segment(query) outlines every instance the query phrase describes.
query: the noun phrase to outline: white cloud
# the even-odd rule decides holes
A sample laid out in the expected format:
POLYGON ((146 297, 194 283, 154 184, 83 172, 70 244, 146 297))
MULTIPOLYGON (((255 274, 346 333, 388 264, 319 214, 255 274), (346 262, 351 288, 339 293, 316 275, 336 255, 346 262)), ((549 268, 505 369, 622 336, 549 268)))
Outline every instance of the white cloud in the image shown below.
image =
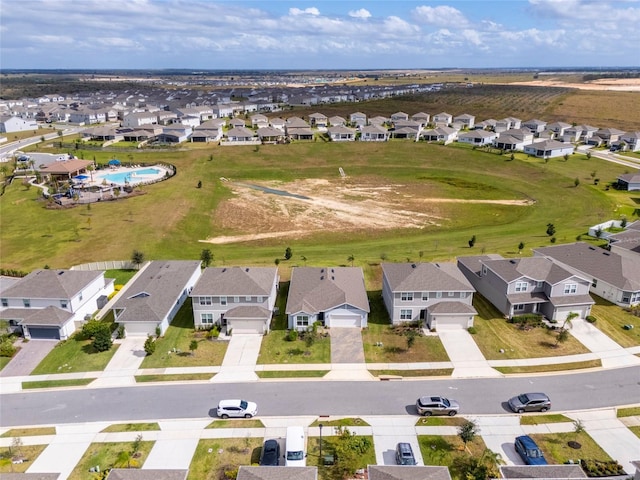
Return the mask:
POLYGON ((457 27, 460 28, 465 27, 469 22, 461 11, 453 7, 443 5, 443 6, 432 7, 428 6, 419 6, 414 9, 412 13, 416 21, 432 25, 439 26, 457 27))
POLYGON ((320 14, 319 10, 315 7, 310 7, 303 10, 298 8, 289 8, 289 14, 294 16, 303 15, 311 15, 316 16, 320 15, 320 14))
POLYGON ((357 18, 364 19, 370 18, 372 16, 370 12, 367 10, 363 8, 362 8, 358 10, 353 10, 348 12, 348 15, 353 18, 357 18))

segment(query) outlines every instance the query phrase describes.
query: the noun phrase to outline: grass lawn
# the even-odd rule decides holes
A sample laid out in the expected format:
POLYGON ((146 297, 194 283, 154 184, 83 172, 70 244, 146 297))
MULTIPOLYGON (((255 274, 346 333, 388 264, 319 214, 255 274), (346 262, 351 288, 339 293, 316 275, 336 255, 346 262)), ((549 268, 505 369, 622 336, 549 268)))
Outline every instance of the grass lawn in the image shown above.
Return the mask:
POLYGON ((349 417, 333 420, 325 420, 319 419, 313 422, 310 426, 315 427, 321 424, 325 427, 333 427, 364 426, 369 426, 369 424, 360 418, 354 417, 349 417))
POLYGON ((190 465, 187 480, 217 480, 221 478, 225 470, 236 471, 240 465, 250 465, 258 463, 262 444, 262 439, 245 437, 244 439, 235 438, 227 439, 211 439, 201 440, 198 444, 190 465))
POLYGON ((494 367, 495 369, 504 374, 540 373, 545 372, 562 371, 602 367, 602 363, 600 359, 588 361, 578 362, 562 363, 547 365, 522 366, 506 367, 494 367))
POLYGON ((116 467, 125 468, 129 466, 132 468, 140 468, 144 463, 155 442, 151 441, 142 441, 140 444, 139 456, 130 459, 130 463, 119 461, 119 456, 124 452, 132 452, 132 442, 104 443, 92 443, 88 448, 68 478, 70 480, 86 480, 89 476, 89 469, 98 465, 102 471, 116 467))
POLYGON ((449 416, 432 416, 428 417, 423 417, 417 420, 415 426, 461 426, 469 420, 461 416, 447 417, 449 416))
POLYGON ((113 424, 105 428, 100 432, 104 433, 119 432, 156 431, 160 430, 159 424, 155 422, 150 423, 135 423, 117 424, 113 424))
POLYGON ((428 369, 406 370, 369 370, 369 373, 377 377, 388 375, 404 377, 420 377, 443 376, 450 376, 453 371, 453 367, 448 369, 428 369))
POLYGON ((182 381, 205 381, 210 379, 216 374, 212 373, 194 373, 190 374, 159 374, 141 375, 135 376, 136 383, 155 382, 182 381))
POLYGON ((141 368, 189 367, 198 366, 221 365, 229 342, 218 340, 206 340, 204 331, 195 332, 194 327, 192 309, 192 304, 190 299, 183 304, 163 337, 156 340, 156 350, 152 355, 146 356, 142 363, 141 368), (188 349, 193 339, 198 340, 198 347, 194 354, 188 349), (180 353, 173 353, 174 349, 180 353))
POLYGON ((549 463, 558 464, 563 464, 569 460, 586 459, 605 461, 610 461, 611 459, 607 453, 585 432, 579 433, 537 434, 530 435, 534 440, 543 452, 545 457, 549 463), (581 444, 581 449, 574 449, 568 446, 568 441, 576 441, 581 444))
POLYGON ((55 380, 44 381, 22 382, 22 389, 31 389, 50 388, 63 387, 84 386, 89 384, 95 380, 94 378, 85 378, 81 379, 55 380))
MULTIPOLYGON (((24 446, 23 444, 19 451, 22 457, 26 458, 25 462, 21 464, 0 465, 0 473, 24 473, 33 463, 48 445, 42 445, 24 446)), ((11 458, 9 452, 9 448, 4 447, 0 447, 0 459, 11 458)))
POLYGON ((595 326, 617 343, 623 347, 631 347, 640 345, 640 318, 626 311, 622 308, 600 297, 593 295, 592 297, 596 303, 592 308, 591 314, 597 319, 595 326), (625 325, 633 325, 634 329, 626 330, 622 327, 625 325))
POLYGON ((1 370, 10 362, 12 357, 0 357, 0 370, 1 370))
POLYGON ((458 436, 453 436, 419 435, 418 440, 423 460, 425 465, 444 466, 448 467, 453 480, 464 480, 465 476, 459 464, 460 461, 472 457, 480 457, 487 448, 482 438, 478 436, 471 442, 467 444, 468 451, 465 451, 462 443, 458 436))
POLYGON ((638 416, 640 416, 640 407, 629 407, 627 408, 621 408, 617 409, 617 417, 638 416))
POLYGON ((294 378, 298 377, 303 378, 311 378, 315 377, 318 378, 322 377, 328 373, 328 370, 306 370, 284 371, 277 371, 272 370, 268 371, 260 371, 256 372, 258 377, 267 379, 270 378, 294 378))
POLYGON ((474 322, 477 333, 472 336, 485 358, 489 360, 551 357, 563 355, 571 355, 590 352, 587 348, 571 336, 563 343, 554 348, 556 341, 550 330, 540 327, 525 331, 519 329, 517 325, 509 323, 504 319, 502 314, 477 292, 474 296, 474 306, 478 312, 474 322), (504 353, 499 352, 502 348, 504 353))
POLYGON ((116 352, 119 345, 114 344, 112 348, 108 351, 102 352, 95 352, 91 344, 92 340, 79 340, 80 335, 76 334, 69 339, 58 343, 53 349, 40 363, 32 372, 31 375, 66 373, 96 371, 102 371, 106 366, 116 352))
POLYGON ((640 438, 640 426, 633 426, 629 427, 626 428, 628 428, 638 437, 640 438))
POLYGON ((520 425, 534 425, 552 423, 556 423, 573 422, 571 419, 561 414, 544 414, 540 415, 524 415, 520 417, 520 425))
POLYGON ((232 428, 264 428, 264 425, 262 421, 258 419, 216 419, 209 424, 206 428, 209 429, 232 428))
POLYGON ((114 278, 114 285, 125 285, 137 272, 137 270, 127 269, 113 269, 105 271, 105 278, 114 278))
MULTIPOLYGON (((336 479, 332 466, 321 466, 324 460, 320 458, 320 437, 309 437, 307 447, 307 466, 319 466, 318 475, 320 480, 336 479)), ((375 450, 372 436, 357 436, 360 438, 367 438, 370 442, 370 447, 360 454, 354 469, 365 469, 369 465, 375 465, 376 461, 375 450)), ((335 446, 338 441, 338 437, 332 436, 322 436, 322 451, 323 457, 327 455, 335 452, 335 446)), ((338 466, 339 458, 335 458, 336 466, 338 466)))
POLYGON ((4 433, 0 437, 21 437, 30 436, 51 435, 55 435, 56 431, 55 427, 36 427, 34 428, 17 428, 11 429, 4 433))

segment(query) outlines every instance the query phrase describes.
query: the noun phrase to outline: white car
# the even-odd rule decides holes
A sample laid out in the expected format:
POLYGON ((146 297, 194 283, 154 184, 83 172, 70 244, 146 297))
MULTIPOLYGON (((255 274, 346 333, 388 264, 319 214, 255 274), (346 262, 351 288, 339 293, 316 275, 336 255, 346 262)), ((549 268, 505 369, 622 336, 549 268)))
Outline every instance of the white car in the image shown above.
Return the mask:
POLYGON ((230 417, 243 418, 251 418, 257 414, 257 404, 249 401, 232 399, 233 400, 221 400, 217 407, 217 415, 221 418, 225 419, 230 417))

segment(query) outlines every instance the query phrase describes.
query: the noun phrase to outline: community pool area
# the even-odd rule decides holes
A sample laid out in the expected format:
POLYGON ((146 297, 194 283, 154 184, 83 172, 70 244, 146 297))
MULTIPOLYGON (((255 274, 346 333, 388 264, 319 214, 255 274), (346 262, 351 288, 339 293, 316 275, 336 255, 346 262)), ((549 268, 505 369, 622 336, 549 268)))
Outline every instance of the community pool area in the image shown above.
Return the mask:
POLYGON ((166 172, 165 168, 155 167, 136 167, 132 168, 120 167, 115 170, 104 173, 98 171, 95 177, 98 184, 105 182, 111 184, 123 185, 128 184, 132 185, 157 180, 165 176, 166 172))

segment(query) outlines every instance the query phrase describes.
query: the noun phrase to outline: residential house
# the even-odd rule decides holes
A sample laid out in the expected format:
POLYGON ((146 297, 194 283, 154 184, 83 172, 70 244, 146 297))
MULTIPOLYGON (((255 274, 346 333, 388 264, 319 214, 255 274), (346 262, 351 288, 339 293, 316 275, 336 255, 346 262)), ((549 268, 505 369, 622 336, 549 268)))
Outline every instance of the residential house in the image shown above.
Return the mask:
POLYGON ((430 329, 457 327, 466 328, 473 326, 474 317, 477 313, 472 305, 474 288, 454 263, 440 262, 442 263, 382 263, 383 278, 382 297, 392 324, 418 321, 430 329))
POLYGON ((479 146, 492 145, 497 137, 497 134, 494 132, 483 130, 473 130, 466 132, 458 133, 457 140, 462 143, 467 143, 472 145, 479 146))
POLYGON ((361 132, 360 141, 387 141, 389 138, 389 134, 388 130, 378 125, 371 124, 361 128, 361 132))
POLYGON ((571 127, 571 125, 567 123, 563 122, 552 122, 554 123, 547 124, 546 129, 552 131, 556 136, 556 138, 562 138, 562 137, 567 129, 571 127))
POLYGON ((531 144, 524 147, 524 152, 539 158, 555 158, 573 154, 575 148, 573 144, 560 142, 553 140, 543 140, 531 144))
POLYGON ((608 301, 623 307, 627 307, 640 303, 640 256, 636 254, 623 256, 583 242, 574 243, 534 249, 534 255, 549 259, 563 268, 590 280, 590 291, 608 301))
MULTIPOLYGON (((427 113, 423 112, 419 112, 411 116, 411 120, 415 121, 420 123, 422 127, 426 127, 429 123, 430 119, 430 115, 427 113)), ((372 123, 373 118, 368 121, 372 123)))
POLYGON ((475 124, 475 129, 482 129, 491 131, 495 131, 495 127, 497 123, 497 120, 493 119, 488 119, 481 122, 475 124))
POLYGON ((409 119, 409 115, 404 112, 395 112, 397 113, 393 113, 390 117, 391 122, 396 123, 394 122, 403 121, 408 121, 409 119))
POLYGON ((285 310, 288 318, 288 329, 306 330, 318 321, 327 327, 352 327, 365 328, 368 322, 369 306, 362 269, 355 267, 331 267, 327 268, 305 267, 294 267, 292 271, 289 291, 285 310))
POLYGON ((311 129, 308 123, 302 119, 298 117, 289 117, 286 121, 285 130, 288 137, 295 140, 313 140, 314 133, 311 129))
POLYGON ((283 141, 285 136, 283 131, 279 129, 269 126, 268 126, 258 128, 257 135, 260 140, 263 144, 274 143, 279 143, 283 141))
MULTIPOLYGON (((126 468, 113 468, 109 470, 105 480, 187 480, 189 469, 148 469, 126 468)), ((35 478, 31 480, 47 480, 48 479, 41 478, 35 479, 35 478)), ((23 480, 30 480, 26 478, 23 480)))
POLYGON ((563 480, 584 479, 589 478, 578 463, 571 464, 527 465, 499 465, 500 479, 517 480, 563 480))
MULTIPOLYGON (((184 118, 186 119, 188 117, 186 113, 187 109, 182 109, 184 110, 180 112, 180 116, 178 113, 170 111, 159 111, 153 113, 157 113, 157 123, 160 125, 166 125, 177 122, 179 118, 181 119, 184 118)), ((192 115, 191 118, 195 118, 192 115)), ((195 125, 196 127, 199 123, 195 125)))
POLYGON ((188 297, 189 293, 197 282, 201 275, 201 261, 170 260, 166 261, 150 261, 132 278, 125 291, 121 292, 118 298, 112 307, 115 322, 125 327, 126 336, 145 336, 158 334, 163 335, 188 297))
POLYGON ((355 112, 351 114, 350 113, 349 122, 352 125, 354 125, 359 127, 367 125, 367 115, 361 112, 355 112))
POLYGON ((320 113, 313 113, 308 116, 309 120, 311 126, 317 128, 326 128, 328 125, 328 120, 326 116, 320 113))
POLYGON ((250 116, 251 126, 254 128, 260 128, 269 126, 269 121, 268 117, 262 114, 254 114, 250 116))
POLYGON ((640 190, 640 170, 636 171, 638 172, 619 175, 617 178, 617 188, 621 190, 634 191, 640 190))
POLYGON ((521 314, 530 313, 542 314, 551 321, 563 321, 572 312, 583 318, 590 314, 591 307, 594 303, 589 294, 590 280, 563 268, 547 258, 533 257, 506 259, 498 255, 458 257, 458 267, 478 292, 483 296, 508 318, 521 314))
POLYGON ((495 140, 494 143, 496 148, 507 151, 523 151, 525 147, 526 143, 522 136, 516 136, 510 135, 505 132, 501 132, 495 140))
POLYGON ((332 126, 327 129, 327 134, 332 141, 354 141, 356 136, 356 130, 345 126, 332 126))
POLYGON ((521 127, 528 128, 533 134, 538 134, 544 131, 548 123, 541 120, 536 119, 532 119, 522 123, 521 127))
POLYGON ((122 126, 132 128, 138 128, 145 125, 153 125, 158 123, 158 117, 157 113, 153 112, 137 112, 127 114, 123 117, 122 126))
POLYGON ((0 318, 9 322, 10 327, 21 328, 26 339, 49 339, 66 340, 75 332, 77 326, 105 305, 109 296, 114 290, 113 279, 104 278, 104 271, 38 269, 2 289, 0 301, 0 318))
POLYGON ((318 480, 318 467, 312 466, 251 466, 241 465, 238 470, 236 480, 318 480))
POLYGON ((233 118, 228 121, 230 128, 242 128, 246 127, 246 123, 244 119, 238 118, 233 118))
POLYGON ((497 121, 493 129, 498 133, 499 133, 514 129, 521 129, 521 120, 513 117, 508 117, 497 121))
POLYGON ((233 105, 226 103, 221 103, 211 107, 214 115, 218 118, 229 117, 233 117, 234 112, 233 105))
POLYGON ((85 109, 71 110, 69 113, 69 117, 68 121, 71 123, 81 125, 90 125, 98 123, 102 123, 106 121, 106 116, 104 111, 94 110, 83 108, 85 109))
POLYGON ((562 142, 569 143, 576 143, 581 141, 583 129, 582 126, 572 126, 564 130, 563 136, 558 137, 562 142))
POLYGON ((193 132, 190 138, 192 142, 215 142, 220 140, 223 136, 223 130, 222 126, 219 121, 215 120, 208 120, 193 129, 193 132))
POLYGON ((279 283, 277 268, 273 267, 210 267, 205 269, 190 294, 192 300, 194 323, 195 329, 210 328, 215 324, 221 326, 234 333, 253 333, 264 334, 269 332, 271 319, 273 315, 279 283))
POLYGON ((463 114, 455 117, 453 117, 453 123, 459 123, 463 125, 463 128, 469 129, 473 129, 475 124, 475 116, 468 114, 463 114))
POLYGON ((609 245, 608 246, 611 252, 623 256, 621 257, 639 258, 640 254, 640 220, 629 224, 627 224, 624 231, 618 233, 610 234, 608 238, 609 245))
POLYGON ((345 126, 347 122, 346 119, 340 116, 333 116, 328 119, 329 124, 332 126, 345 126))
POLYGON ((35 119, 27 119, 9 115, 2 115, 0 118, 0 133, 9 133, 32 130, 37 130, 38 126, 35 119))
POLYGON ((157 137, 158 142, 172 143, 181 143, 187 141, 193 132, 192 127, 178 123, 162 126, 162 131, 157 137))
POLYGON ((445 126, 441 126, 433 129, 424 130, 420 132, 420 137, 424 140, 430 142, 443 142, 444 144, 448 144, 456 140, 458 135, 458 131, 453 128, 445 126))
POLYGON ((381 126, 385 125, 389 121, 386 117, 378 116, 374 116, 369 119, 369 124, 372 125, 376 125, 381 126))
POLYGON ((405 127, 395 128, 390 130, 390 134, 393 138, 400 139, 405 139, 416 140, 419 133, 418 129, 411 127, 407 126, 405 127))
POLYGON ((224 135, 228 142, 250 142, 255 140, 253 131, 245 127, 235 127, 228 130, 224 135))
POLYGON ((619 142, 624 142, 627 151, 636 152, 640 151, 640 131, 633 131, 631 132, 626 132, 620 136, 619 142))
POLYGON ((269 124, 270 126, 277 129, 282 131, 284 134, 286 127, 286 123, 284 119, 280 118, 271 118, 269 124))
POLYGON ((602 140, 605 145, 610 145, 620 140, 620 137, 625 133, 621 130, 614 128, 602 128, 593 134, 598 137, 602 140))
POLYGON ((368 465, 367 470, 368 480, 451 480, 451 478, 448 467, 444 466, 402 465, 368 465))
POLYGON ((453 116, 452 115, 445 112, 442 112, 437 114, 432 117, 432 122, 437 126, 447 126, 452 123, 453 116))

